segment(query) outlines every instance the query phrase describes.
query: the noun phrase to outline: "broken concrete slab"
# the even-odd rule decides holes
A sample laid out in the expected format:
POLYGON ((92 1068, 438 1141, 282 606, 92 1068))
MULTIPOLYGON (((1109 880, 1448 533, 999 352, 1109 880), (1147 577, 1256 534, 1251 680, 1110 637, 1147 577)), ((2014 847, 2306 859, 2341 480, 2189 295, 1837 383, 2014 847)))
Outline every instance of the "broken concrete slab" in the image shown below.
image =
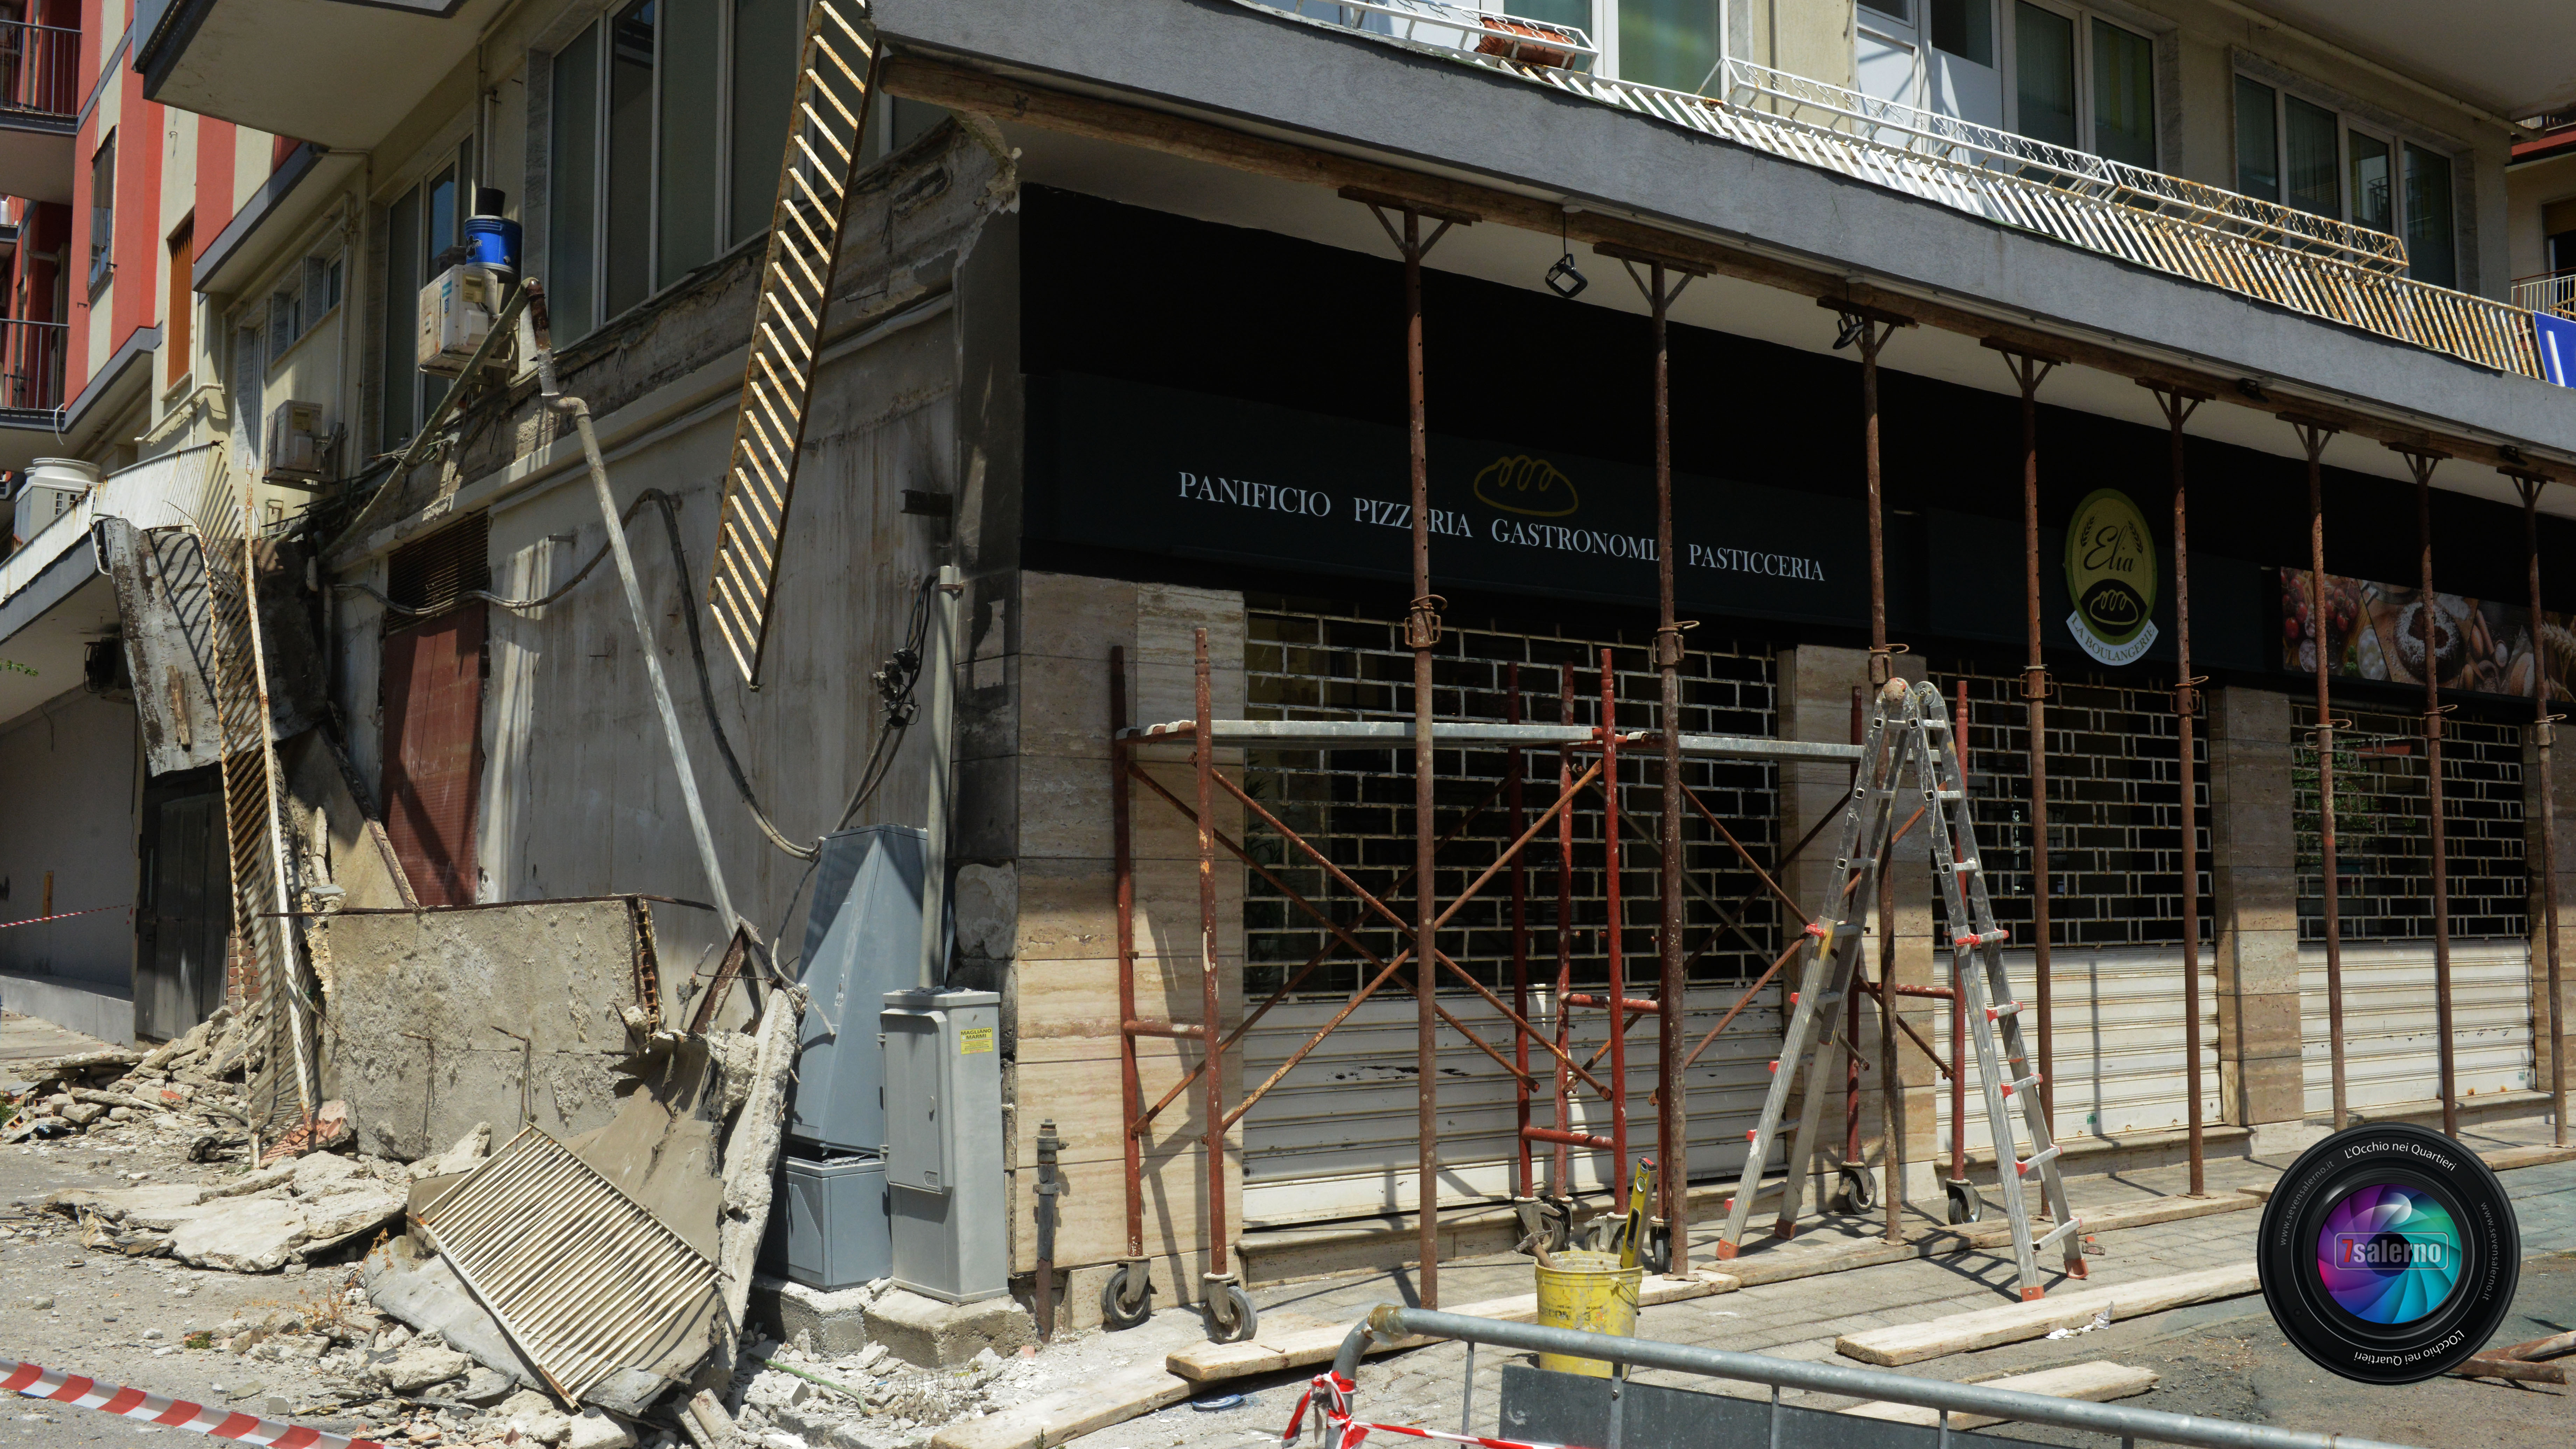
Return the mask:
POLYGON ((835 1357, 862 1351, 871 1342, 865 1315, 880 1292, 874 1285, 828 1292, 766 1275, 755 1275, 749 1303, 750 1321, 773 1327, 780 1341, 795 1342, 800 1332, 808 1334, 814 1351, 835 1357))
POLYGON ((242 1176, 206 1186, 203 1190, 203 1201, 256 1194, 274 1189, 291 1187, 298 1163, 286 1162, 272 1167, 257 1169, 242 1176))
POLYGON ((572 1418, 563 1449, 629 1449, 636 1442, 633 1434, 615 1419, 595 1408, 585 1408, 579 1415, 572 1418))
POLYGON ((290 1183, 296 1196, 306 1198, 317 1196, 350 1178, 364 1175, 364 1168, 353 1158, 325 1152, 308 1155, 293 1162, 290 1183))
POLYGON ((371 1181, 348 1191, 306 1202, 303 1209, 308 1226, 305 1242, 316 1244, 336 1242, 398 1222, 405 1207, 404 1197, 371 1181))
POLYGON ((479 1122, 444 1152, 432 1157, 425 1157, 409 1165, 408 1176, 415 1182, 434 1177, 457 1176, 471 1170, 490 1154, 491 1129, 489 1123, 479 1122))
POLYGON ((632 1049, 626 1009, 636 1007, 647 1025, 658 1025, 663 1009, 648 905, 639 898, 523 902, 414 911, 339 911, 309 924, 327 937, 334 986, 323 1046, 326 1074, 351 1106, 363 1151, 409 1163, 442 1150, 483 1123, 530 1121, 558 1139, 606 1125, 616 1112, 619 1069, 632 1049))
POLYGON ((418 1252, 408 1237, 397 1237, 385 1246, 369 1253, 359 1266, 360 1280, 375 1307, 421 1333, 438 1333, 450 1347, 468 1353, 481 1364, 532 1390, 543 1386, 541 1378, 446 1262, 418 1252))
POLYGON ((509 1376, 479 1364, 467 1372, 464 1384, 453 1394, 458 1400, 481 1407, 486 1407, 499 1403, 517 1389, 519 1385, 509 1376))
POLYGON ((225 1211, 197 1214, 176 1225, 171 1238, 171 1255, 194 1266, 244 1273, 263 1273, 278 1270, 293 1258, 294 1249, 306 1238, 309 1226, 299 1204, 268 1199, 253 1199, 227 1204, 225 1211))
POLYGON ((391 1390, 400 1393, 413 1393, 433 1385, 465 1376, 474 1362, 463 1353, 414 1341, 397 1352, 390 1361, 377 1368, 391 1390))
POLYGON ((882 1344, 896 1356, 922 1367, 950 1368, 964 1363, 986 1348, 1005 1355, 1036 1341, 1034 1322, 1027 1310, 1010 1298, 994 1298, 966 1304, 945 1304, 901 1289, 888 1288, 866 1307, 865 1318, 869 1340, 882 1344))

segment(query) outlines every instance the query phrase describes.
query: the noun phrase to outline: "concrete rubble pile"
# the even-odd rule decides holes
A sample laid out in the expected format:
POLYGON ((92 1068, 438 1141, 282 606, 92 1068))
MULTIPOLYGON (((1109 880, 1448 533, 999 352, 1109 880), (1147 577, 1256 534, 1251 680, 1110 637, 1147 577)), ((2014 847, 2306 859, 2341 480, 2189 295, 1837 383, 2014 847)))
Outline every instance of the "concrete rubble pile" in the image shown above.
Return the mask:
POLYGON ((209 1019, 178 1038, 145 1052, 111 1047, 9 1069, 24 1085, 12 1088, 12 1114, 0 1131, 0 1145, 86 1134, 110 1140, 148 1137, 183 1143, 188 1160, 206 1162, 234 1159, 248 1152, 253 1144, 241 1084, 259 1049, 250 1034, 240 1029, 228 1009, 218 1009, 209 1019))

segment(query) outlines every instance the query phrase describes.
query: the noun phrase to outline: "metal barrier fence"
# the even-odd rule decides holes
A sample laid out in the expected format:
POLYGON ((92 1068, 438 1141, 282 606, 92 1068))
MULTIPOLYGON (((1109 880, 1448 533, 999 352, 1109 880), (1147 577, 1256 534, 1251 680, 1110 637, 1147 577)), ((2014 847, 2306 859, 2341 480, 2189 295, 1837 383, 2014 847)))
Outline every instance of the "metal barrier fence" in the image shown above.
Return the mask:
POLYGON ((2576 318, 2576 272, 2559 272, 2517 279, 2512 286, 2512 301, 2517 305, 2535 311, 2576 318))
POLYGON ((0 319, 0 410, 26 411, 59 409, 63 403, 64 369, 68 328, 66 323, 0 319))
MULTIPOLYGON (((1606 1361, 1626 1366, 1770 1385, 1775 1422, 1781 1408, 1778 1390, 1789 1389, 1906 1404, 1939 1410, 1941 1434, 1948 1437, 1950 1413, 1973 1414, 2116 1436, 2126 1445, 2142 1440, 2215 1449, 2396 1449, 2383 1443, 2350 1435, 2281 1429, 2180 1413, 2089 1402, 1896 1373, 1429 1311, 1390 1304, 1379 1306, 1349 1331, 1332 1368, 1346 1378, 1354 1375, 1371 1339, 1390 1343, 1412 1337, 1448 1338, 1470 1345, 1467 1390, 1471 1394, 1474 1344, 1606 1361)), ((1619 1399, 1613 1391, 1607 1449, 1621 1449, 1619 1399)))
POLYGON ((1327 0, 1246 0, 1366 34, 1387 43, 1488 68, 1980 216, 1989 220, 2513 374, 2543 378, 2531 310, 2406 278, 2404 247, 2395 237, 2287 207, 1891 102, 1740 60, 1723 60, 1702 85, 1725 81, 1718 95, 1697 94, 1589 74, 1589 38, 1566 42, 1565 64, 1537 64, 1516 19, 1511 41, 1497 41, 1504 20, 1439 0, 1374 0, 1363 6, 1327 0))
POLYGON ((80 33, 77 28, 39 25, 17 20, 0 20, 0 111, 28 112, 67 120, 77 115, 82 102, 77 69, 80 33))

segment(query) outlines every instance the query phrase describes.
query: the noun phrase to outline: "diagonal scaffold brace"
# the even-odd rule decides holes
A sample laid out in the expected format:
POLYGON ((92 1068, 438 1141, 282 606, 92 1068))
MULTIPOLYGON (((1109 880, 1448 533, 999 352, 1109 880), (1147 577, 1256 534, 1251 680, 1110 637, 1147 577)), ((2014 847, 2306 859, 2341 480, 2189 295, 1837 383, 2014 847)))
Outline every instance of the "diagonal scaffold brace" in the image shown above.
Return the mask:
POLYGON ((1748 1132, 1748 1150, 1738 1191, 1729 1201, 1715 1256, 1724 1261, 1737 1256, 1794 1092, 1801 1098, 1773 1237, 1793 1236, 1821 1126, 1820 1116, 1845 1055, 1860 1049, 1838 1029, 1845 995, 1855 989, 1871 900, 1893 844, 1896 803, 1910 790, 1919 793, 1923 830, 1950 931, 1952 987, 1961 1003, 1980 1076, 2023 1299, 2044 1295, 2039 1254, 2058 1247, 2068 1276, 2084 1278, 2080 1220, 2069 1211, 2048 1115, 2020 1018, 2028 1004, 2016 999, 2000 952, 2007 933, 1996 925, 1947 709, 1936 686, 1895 679, 1876 693, 1864 736, 1861 765, 1844 808, 1830 894, 1806 932, 1810 940, 1787 1032, 1757 1125, 1748 1132), (2054 1227, 2034 1237, 2026 1188, 2032 1175, 2054 1227))

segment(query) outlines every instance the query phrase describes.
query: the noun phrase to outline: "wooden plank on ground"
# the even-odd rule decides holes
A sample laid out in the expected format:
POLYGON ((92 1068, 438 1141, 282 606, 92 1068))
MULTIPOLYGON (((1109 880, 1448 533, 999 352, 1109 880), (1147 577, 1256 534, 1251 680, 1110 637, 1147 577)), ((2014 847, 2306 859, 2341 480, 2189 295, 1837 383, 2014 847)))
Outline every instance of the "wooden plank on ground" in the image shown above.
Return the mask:
POLYGON ((2113 1321, 2124 1321, 2165 1309, 2259 1292, 2256 1265, 2249 1261, 2184 1275, 2069 1293, 2062 1291, 2041 1300, 1958 1314, 1930 1321, 1844 1335, 1836 1341, 1840 1354, 1886 1368, 2038 1337, 2060 1327, 2078 1327, 2109 1309, 2113 1321))
POLYGON ((1721 1271, 1745 1287, 1798 1279, 1890 1262, 1911 1260, 1921 1255, 1922 1247, 1915 1243, 1889 1244, 1874 1238, 1843 1246, 1817 1249, 1773 1249, 1725 1261, 1721 1271))
MULTIPOLYGON (((2178 1196, 2154 1199, 2140 1204, 2078 1214, 2088 1235, 2213 1215, 2260 1208, 2264 1199, 2241 1191, 2214 1193, 2201 1198, 2178 1196)), ((1955 1228, 1943 1236, 1964 1238, 1967 1247, 1990 1248, 2011 1243, 2011 1227, 2007 1221, 1979 1225, 1963 1232, 1955 1228)), ((2034 1219, 2034 1233, 2044 1233, 2053 1223, 2044 1215, 2034 1219)))
POLYGON ((2537 1145, 2504 1148, 2482 1153, 2482 1157, 2491 1170, 2500 1171, 2576 1160, 2576 1147, 2563 1147, 2537 1145))
POLYGON ((1193 1384, 1149 1362, 982 1417, 948 1426, 931 1437, 932 1449, 1052 1449, 1077 1437, 1150 1413, 1189 1397, 1193 1384))
MULTIPOLYGON (((1348 1323, 1328 1324, 1302 1315, 1264 1315, 1251 1342, 1229 1344, 1197 1343, 1166 1356, 1165 1370, 1198 1384, 1327 1363, 1335 1356, 1352 1326, 1348 1323)), ((1740 1284, 1730 1273, 1700 1272, 1687 1279, 1648 1274, 1640 1285, 1640 1305, 1644 1308, 1732 1291, 1740 1284)), ((1464 1315, 1514 1322, 1533 1322, 1538 1314, 1535 1292, 1457 1306, 1446 1310, 1464 1315)), ((1395 1342, 1370 1344, 1370 1354, 1420 1346, 1432 1340, 1414 1338, 1395 1342)))
MULTIPOLYGON (((2080 1401, 2104 1402, 2150 1391, 2160 1379, 2158 1372, 2099 1360, 2025 1374, 1977 1381, 1981 1387, 2004 1389, 2080 1401)), ((1840 1412, 1853 1416, 1924 1426, 1937 1426, 1940 1412, 1930 1407, 1882 1401, 1863 1404, 1840 1412)), ((1970 1429, 2007 1421, 1996 1416, 1953 1412, 1949 1422, 1952 1429, 1970 1429)))

